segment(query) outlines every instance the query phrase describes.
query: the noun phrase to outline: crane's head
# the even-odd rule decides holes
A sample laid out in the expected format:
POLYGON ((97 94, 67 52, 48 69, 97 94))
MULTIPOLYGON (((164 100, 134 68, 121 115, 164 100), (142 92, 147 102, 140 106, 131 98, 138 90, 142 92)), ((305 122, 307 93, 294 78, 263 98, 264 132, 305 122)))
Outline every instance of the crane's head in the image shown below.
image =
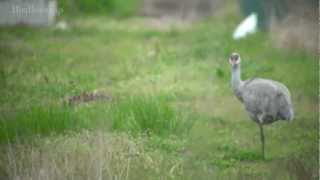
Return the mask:
POLYGON ((233 67, 239 64, 240 64, 241 60, 240 55, 239 54, 234 52, 234 53, 231 54, 229 60, 229 62, 233 67))

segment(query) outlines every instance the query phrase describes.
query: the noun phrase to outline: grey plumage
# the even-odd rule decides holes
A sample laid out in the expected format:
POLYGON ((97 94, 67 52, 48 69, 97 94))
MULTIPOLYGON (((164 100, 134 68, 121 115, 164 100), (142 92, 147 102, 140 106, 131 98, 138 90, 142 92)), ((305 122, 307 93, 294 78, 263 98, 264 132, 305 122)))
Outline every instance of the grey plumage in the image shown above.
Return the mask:
POLYGON ((278 120, 292 120, 293 116, 292 105, 289 91, 284 85, 278 82, 272 80, 256 78, 254 79, 245 81, 240 88, 238 93, 239 93, 238 97, 243 103, 245 107, 251 118, 257 122, 257 123, 268 124, 278 120))
POLYGON ((245 108, 249 115, 251 119, 255 121, 259 125, 262 144, 262 152, 264 158, 264 140, 263 125, 272 123, 279 120, 285 120, 292 121, 294 117, 294 112, 293 110, 290 92, 286 86, 279 82, 267 79, 255 78, 244 81, 241 80, 240 65, 241 59, 238 53, 232 53, 230 57, 229 61, 232 66, 232 77, 231 82, 233 91, 237 98, 244 104, 245 108))

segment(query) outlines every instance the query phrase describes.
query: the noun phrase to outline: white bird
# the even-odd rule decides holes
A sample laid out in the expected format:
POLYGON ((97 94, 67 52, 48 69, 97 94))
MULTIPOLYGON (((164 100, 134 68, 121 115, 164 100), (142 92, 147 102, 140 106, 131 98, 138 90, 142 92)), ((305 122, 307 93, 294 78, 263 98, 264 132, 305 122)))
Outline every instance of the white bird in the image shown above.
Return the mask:
POLYGON ((55 29, 63 30, 67 30, 69 27, 67 23, 68 22, 62 21, 58 21, 60 22, 57 22, 55 26, 57 28, 55 29))
POLYGON ((233 39, 238 40, 245 37, 249 34, 255 33, 257 30, 257 28, 258 18, 256 13, 252 13, 240 23, 235 30, 233 34, 233 39))
POLYGON ((262 148, 262 156, 264 159, 265 140, 264 138, 263 125, 272 123, 279 120, 283 120, 292 121, 294 117, 294 113, 291 98, 290 92, 286 86, 279 82, 267 79, 258 78, 254 78, 244 81, 241 80, 240 65, 241 59, 239 53, 232 53, 229 59, 232 69, 232 74, 231 83, 233 91, 237 98, 244 104, 245 108, 249 115, 251 119, 255 121, 258 125, 260 129, 260 137, 262 148))

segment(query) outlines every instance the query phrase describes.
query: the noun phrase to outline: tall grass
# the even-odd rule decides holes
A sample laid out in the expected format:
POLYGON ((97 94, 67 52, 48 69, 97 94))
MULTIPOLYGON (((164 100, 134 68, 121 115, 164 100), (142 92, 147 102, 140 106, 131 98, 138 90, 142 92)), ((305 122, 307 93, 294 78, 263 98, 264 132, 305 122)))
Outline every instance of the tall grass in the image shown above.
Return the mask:
POLYGON ((85 132, 63 136, 59 136, 44 138, 38 138, 34 139, 33 143, 18 143, 7 146, 5 161, 8 165, 4 170, 9 179, 19 179, 32 180, 36 179, 47 180, 74 179, 130 179, 136 173, 133 171, 142 165, 149 166, 148 170, 152 168, 147 161, 150 156, 143 151, 142 144, 134 141, 129 136, 122 134, 112 135, 100 132, 91 133, 93 132, 83 131, 85 132))
POLYGON ((31 141, 24 143, 18 142, 13 144, 9 144, 5 147, 0 155, 1 161, 8 166, 0 167, 0 179, 10 179, 19 180, 17 179, 32 180, 36 179, 47 180, 76 179, 78 180, 99 179, 119 179, 123 180, 132 179, 173 179, 182 173, 181 159, 173 157, 169 158, 164 154, 158 151, 151 151, 147 150, 145 143, 148 140, 144 137, 134 138, 124 133, 109 133, 98 131, 95 132, 85 131, 80 132, 42 138, 36 138, 31 141))
POLYGON ((162 98, 152 97, 149 96, 145 97, 131 97, 125 100, 115 104, 111 108, 111 112, 113 119, 112 127, 116 130, 122 130, 128 132, 135 133, 140 133, 153 134, 161 136, 167 136, 171 134, 182 134, 186 132, 192 126, 192 122, 187 118, 183 117, 175 110, 162 98))
POLYGON ((19 139, 35 135, 47 135, 53 133, 60 133, 68 129, 75 129, 80 126, 80 122, 75 119, 70 108, 66 107, 42 107, 34 107, 28 108, 13 115, 13 117, 1 116, 0 123, 0 142, 11 141, 15 139, 19 139))
POLYGON ((2 115, 0 121, 0 142, 3 142, 26 138, 37 135, 40 136, 46 136, 54 133, 59 134, 70 130, 91 129, 99 128, 102 129, 107 129, 111 125, 113 130, 117 130, 130 132, 134 134, 140 134, 157 135, 162 137, 172 135, 181 135, 185 133, 191 128, 192 124, 191 120, 181 115, 169 105, 163 97, 158 97, 142 96, 140 97, 131 97, 109 104, 103 104, 99 103, 88 106, 73 107, 67 106, 51 106, 45 107, 41 106, 31 107, 21 111, 16 112, 14 115, 8 116, 2 115))

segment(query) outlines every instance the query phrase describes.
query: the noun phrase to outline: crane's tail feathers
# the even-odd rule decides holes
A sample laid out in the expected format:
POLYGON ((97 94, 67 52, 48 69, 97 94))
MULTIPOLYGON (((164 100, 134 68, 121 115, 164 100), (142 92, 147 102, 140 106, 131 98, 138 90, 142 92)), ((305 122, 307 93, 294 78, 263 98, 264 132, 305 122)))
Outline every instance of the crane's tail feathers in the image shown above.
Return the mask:
POLYGON ((292 108, 289 109, 285 111, 281 111, 283 112, 279 114, 279 118, 282 120, 289 121, 289 122, 293 121, 294 117, 294 112, 292 108))
POLYGON ((292 108, 290 108, 289 113, 289 119, 288 117, 289 122, 293 121, 294 117, 294 112, 292 108))

